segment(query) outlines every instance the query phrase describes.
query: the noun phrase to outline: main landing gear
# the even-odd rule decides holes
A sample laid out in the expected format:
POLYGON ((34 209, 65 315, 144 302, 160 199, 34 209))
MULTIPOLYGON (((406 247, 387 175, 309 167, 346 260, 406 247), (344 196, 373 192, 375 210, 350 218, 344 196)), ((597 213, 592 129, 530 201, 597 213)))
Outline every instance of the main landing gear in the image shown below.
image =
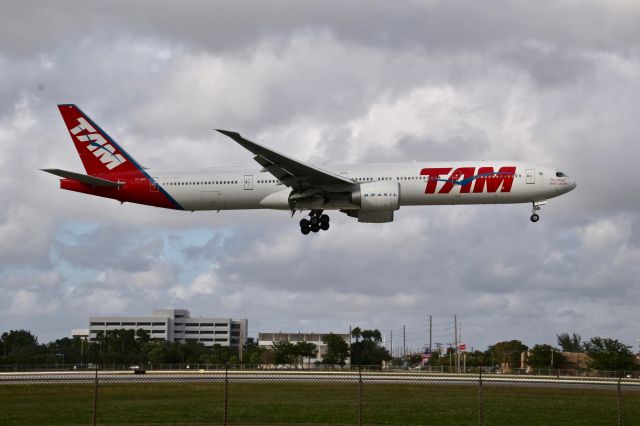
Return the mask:
POLYGON ((530 218, 531 222, 535 223, 539 221, 540 217, 537 213, 537 212, 541 210, 541 206, 546 204, 546 201, 533 201, 532 204, 533 205, 532 210, 532 214, 530 218))
POLYGON ((330 225, 329 226, 330 219, 328 215, 324 214, 322 210, 312 210, 309 215, 309 219, 304 218, 300 221, 300 225, 302 234, 306 235, 312 232, 316 233, 321 230, 325 231, 329 229, 330 225))

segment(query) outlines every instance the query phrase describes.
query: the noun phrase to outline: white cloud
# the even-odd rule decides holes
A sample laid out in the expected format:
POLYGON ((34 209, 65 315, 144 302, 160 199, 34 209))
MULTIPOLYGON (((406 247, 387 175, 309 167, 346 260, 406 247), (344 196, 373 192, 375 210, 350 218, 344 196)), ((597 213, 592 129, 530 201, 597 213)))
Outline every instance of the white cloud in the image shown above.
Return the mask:
MULTIPOLYGON (((200 3, 198 8, 155 2, 153 9, 120 1, 103 6, 10 5, 0 19, 0 187, 4 204, 0 216, 0 321, 6 327, 30 327, 46 341, 85 323, 88 315, 145 314, 155 307, 182 305, 197 313, 249 318, 251 331, 282 329, 346 330, 349 324, 397 330, 404 323, 422 331, 427 312, 442 326, 440 341, 447 341, 444 321, 458 312, 471 344, 481 348, 502 337, 552 343, 556 332, 577 330, 585 336, 607 334, 628 340, 636 336, 639 250, 635 229, 640 203, 630 189, 640 177, 635 161, 638 156, 640 71, 638 8, 634 2, 579 1, 500 3, 489 8, 476 2, 457 0, 449 2, 413 2, 400 9, 385 2, 372 2, 366 9, 341 2, 287 3, 267 9, 200 3), (211 128, 228 128, 295 157, 316 163, 501 158, 521 159, 561 166, 579 181, 577 191, 549 202, 538 225, 528 223, 529 205, 402 208, 393 224, 361 225, 339 213, 332 213, 331 231, 303 238, 288 213, 259 211, 192 214, 118 203, 58 190, 57 179, 36 170, 47 167, 83 170, 54 105, 60 102, 76 102, 143 164, 154 169, 253 163, 250 154, 211 128), (20 322, 6 313, 20 311, 20 322)), ((414 347, 425 341, 423 331, 412 336, 414 347)))

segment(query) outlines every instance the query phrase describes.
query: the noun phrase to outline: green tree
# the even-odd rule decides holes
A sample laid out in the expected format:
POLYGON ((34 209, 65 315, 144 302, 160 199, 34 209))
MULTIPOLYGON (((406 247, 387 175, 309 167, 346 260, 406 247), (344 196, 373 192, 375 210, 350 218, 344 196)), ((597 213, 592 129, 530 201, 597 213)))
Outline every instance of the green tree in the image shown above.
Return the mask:
POLYGON ((297 342, 294 349, 296 354, 300 359, 299 364, 302 365, 304 364, 304 357, 308 358, 310 363, 311 357, 315 357, 318 351, 316 345, 310 342, 297 342))
POLYGON ((585 351, 589 358, 588 363, 590 368, 598 370, 632 370, 635 366, 634 357, 631 351, 631 347, 622 343, 617 340, 613 339, 597 337, 593 337, 590 341, 584 343, 585 351))
POLYGON ((388 361, 392 358, 387 349, 379 345, 382 339, 381 333, 377 330, 361 330, 357 327, 356 327, 362 339, 361 341, 356 340, 351 346, 351 360, 353 365, 381 365, 383 361, 388 361))
POLYGON ((254 338, 249 337, 246 341, 244 347, 243 363, 247 365, 257 365, 262 363, 262 355, 266 349, 261 347, 257 343, 254 338))
POLYGON ((362 336, 362 330, 358 327, 354 327, 351 332, 351 336, 355 339, 356 343, 360 341, 359 340, 362 336))
POLYGON ((281 341, 279 342, 273 342, 272 346, 275 353, 275 364, 295 364, 297 357, 296 349, 294 344, 288 341, 281 341))
POLYGON ((543 369, 544 368, 558 368, 564 361, 564 357, 558 349, 546 344, 536 344, 529 352, 528 359, 528 363, 531 367, 543 369))
POLYGON ((323 336, 323 341, 327 346, 327 352, 322 356, 324 364, 339 365, 344 365, 346 360, 349 356, 349 345, 339 336, 333 333, 323 336))
POLYGON ((494 365, 499 364, 506 364, 511 368, 519 368, 520 366, 521 353, 527 351, 528 347, 518 340, 507 341, 499 342, 489 347, 486 354, 491 357, 494 365))
POLYGON ((581 336, 576 333, 569 334, 565 332, 565 333, 556 334, 558 344, 562 349, 563 352, 567 352, 580 353, 584 352, 583 346, 581 340, 581 336))
MULTIPOLYGON (((478 350, 474 350, 476 351, 466 353, 466 363, 467 367, 473 367, 490 366, 491 362, 490 356, 489 358, 486 353, 478 350)), ((433 359, 433 354, 432 357, 433 359)))
POLYGON ((217 364, 221 364, 232 363, 232 358, 236 359, 235 358, 234 350, 228 346, 223 346, 217 343, 210 348, 209 354, 205 354, 206 363, 217 364))
POLYGON ((142 344, 150 342, 150 336, 148 331, 143 329, 137 329, 135 332, 135 336, 137 341, 142 344))
POLYGON ((19 364, 36 363, 43 362, 46 356, 46 352, 38 343, 37 337, 27 330, 11 330, 0 335, 0 344, 2 347, 2 357, 3 363, 19 364))

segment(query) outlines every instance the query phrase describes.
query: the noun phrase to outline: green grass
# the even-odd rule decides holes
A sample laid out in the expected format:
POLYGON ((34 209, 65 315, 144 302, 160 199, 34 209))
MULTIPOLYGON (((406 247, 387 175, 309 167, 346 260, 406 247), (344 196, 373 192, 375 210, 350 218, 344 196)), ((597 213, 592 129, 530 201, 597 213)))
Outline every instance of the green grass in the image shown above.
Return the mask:
MULTIPOLYGON (((228 424, 359 424, 359 390, 357 384, 247 383, 229 384, 228 424)), ((222 424, 224 417, 224 385, 220 383, 169 383, 165 384, 103 384, 99 385, 97 419, 99 424, 222 424)), ((617 425, 617 399, 615 390, 524 388, 501 386, 485 386, 483 390, 483 404, 485 425, 617 425)), ((399 425, 477 425, 479 417, 478 390, 477 386, 372 384, 365 383, 363 389, 362 424, 399 425)), ((0 424, 30 425, 91 424, 93 412, 93 386, 89 384, 70 385, 45 384, 41 385, 0 385, 0 424)), ((623 424, 640 424, 640 392, 628 392, 623 394, 623 424)))

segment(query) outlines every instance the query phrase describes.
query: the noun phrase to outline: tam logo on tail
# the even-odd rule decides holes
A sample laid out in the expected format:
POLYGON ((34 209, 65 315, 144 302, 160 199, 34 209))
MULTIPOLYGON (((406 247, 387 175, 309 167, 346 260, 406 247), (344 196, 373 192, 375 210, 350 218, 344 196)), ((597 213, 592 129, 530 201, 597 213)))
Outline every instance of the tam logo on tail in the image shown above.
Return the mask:
POLYGON ((121 154, 115 154, 115 148, 105 140, 103 136, 96 132, 96 129, 83 117, 77 117, 78 125, 69 131, 81 142, 87 142, 86 148, 90 151, 110 170, 112 170, 127 161, 121 154), (84 131, 88 132, 85 134, 79 134, 84 131))

